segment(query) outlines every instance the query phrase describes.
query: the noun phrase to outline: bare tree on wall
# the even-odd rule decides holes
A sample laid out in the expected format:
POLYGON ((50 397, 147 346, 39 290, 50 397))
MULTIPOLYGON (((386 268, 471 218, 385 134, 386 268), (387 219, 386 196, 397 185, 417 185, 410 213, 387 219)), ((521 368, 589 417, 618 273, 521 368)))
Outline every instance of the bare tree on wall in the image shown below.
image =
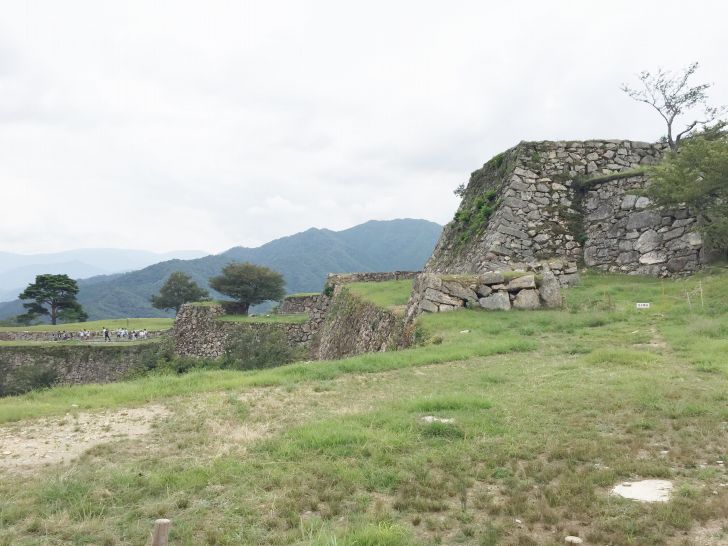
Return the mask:
POLYGON ((708 82, 690 86, 689 81, 699 67, 698 63, 694 62, 677 74, 659 68, 655 73, 644 71, 639 74, 638 78, 642 84, 642 88, 635 89, 623 83, 621 89, 634 100, 645 103, 653 107, 665 121, 667 126, 667 142, 672 150, 677 150, 682 139, 688 136, 698 128, 705 127, 712 123, 720 123, 720 117, 726 113, 726 106, 712 107, 708 104, 707 90, 713 85, 708 82), (679 117, 689 113, 698 106, 704 107, 702 115, 686 123, 683 129, 675 134, 675 123, 679 117))

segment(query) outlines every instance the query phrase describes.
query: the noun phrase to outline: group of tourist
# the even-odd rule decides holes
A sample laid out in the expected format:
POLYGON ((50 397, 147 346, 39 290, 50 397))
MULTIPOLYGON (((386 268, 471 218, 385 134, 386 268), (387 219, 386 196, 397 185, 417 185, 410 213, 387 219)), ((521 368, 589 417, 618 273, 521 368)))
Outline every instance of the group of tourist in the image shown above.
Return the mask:
MULTIPOLYGON (((104 341, 108 342, 112 342, 112 333, 107 327, 102 327, 101 331, 83 330, 75 332, 66 330, 51 333, 51 340, 56 341, 70 341, 76 339, 83 342, 94 341, 100 338, 104 341)), ((149 336, 147 329, 139 330, 129 330, 126 328, 118 328, 113 333, 117 341, 127 341, 146 340, 149 336)))
MULTIPOLYGON (((120 328, 116 330, 116 338, 120 340, 142 340, 147 338, 148 334, 147 329, 141 330, 134 330, 130 331, 125 328, 120 328)), ((105 328, 102 330, 107 332, 109 331, 105 328)), ((105 333, 105 339, 109 337, 105 333)))

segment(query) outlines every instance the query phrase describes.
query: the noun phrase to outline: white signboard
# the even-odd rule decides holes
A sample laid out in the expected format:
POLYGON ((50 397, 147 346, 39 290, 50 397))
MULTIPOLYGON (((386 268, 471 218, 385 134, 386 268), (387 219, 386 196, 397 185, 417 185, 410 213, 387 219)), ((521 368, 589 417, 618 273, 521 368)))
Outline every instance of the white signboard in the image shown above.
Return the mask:
POLYGON ((649 309, 650 307, 650 303, 636 303, 636 308, 639 309, 649 309))

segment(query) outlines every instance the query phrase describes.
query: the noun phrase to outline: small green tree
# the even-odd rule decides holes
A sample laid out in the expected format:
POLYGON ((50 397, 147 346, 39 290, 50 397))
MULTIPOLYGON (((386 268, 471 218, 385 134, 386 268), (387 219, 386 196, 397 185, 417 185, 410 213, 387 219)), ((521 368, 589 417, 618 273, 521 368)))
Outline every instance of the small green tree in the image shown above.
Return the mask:
POLYGON ((89 317, 83 308, 78 302, 74 305, 64 309, 58 313, 58 319, 65 323, 82 322, 86 322, 89 317))
POLYGON ((159 293, 151 298, 152 306, 158 309, 174 309, 177 313, 180 307, 185 303, 199 301, 209 297, 208 291, 200 287, 190 276, 183 272, 173 272, 169 277, 161 288, 159 293))
POLYGON ((622 91, 635 100, 652 106, 664 120, 666 124, 667 134, 666 138, 671 150, 678 150, 681 140, 690 136, 695 131, 712 123, 720 123, 720 117, 727 111, 725 106, 715 107, 709 106, 707 91, 712 85, 708 83, 692 85, 688 82, 700 65, 695 62, 686 67, 681 73, 675 74, 660 68, 654 73, 645 70, 638 75, 643 88, 635 89, 625 84, 621 86, 622 91), (675 130, 674 126, 679 117, 690 114, 697 106, 702 106, 704 110, 701 115, 691 118, 685 123, 685 127, 675 135, 675 130))
POLYGON ((83 309, 76 299, 79 289, 76 281, 63 274, 59 275, 51 274, 36 275, 35 283, 31 283, 18 297, 22 300, 34 300, 29 303, 22 304, 28 310, 24 317, 33 317, 43 315, 49 315, 52 324, 56 324, 60 313, 71 310, 77 313, 83 313, 83 309))
POLYGON ((648 196, 658 205, 670 207, 684 204, 699 216, 697 228, 710 248, 717 251, 726 251, 728 247, 728 135, 709 138, 699 136, 684 141, 679 151, 669 153, 662 162, 650 169, 651 183, 648 189, 648 196))
POLYGON ((269 268, 248 263, 231 263, 223 268, 221 275, 210 279, 210 286, 216 290, 235 299, 240 313, 247 315, 251 305, 259 304, 269 300, 280 301, 285 294, 285 282, 281 274, 269 268))

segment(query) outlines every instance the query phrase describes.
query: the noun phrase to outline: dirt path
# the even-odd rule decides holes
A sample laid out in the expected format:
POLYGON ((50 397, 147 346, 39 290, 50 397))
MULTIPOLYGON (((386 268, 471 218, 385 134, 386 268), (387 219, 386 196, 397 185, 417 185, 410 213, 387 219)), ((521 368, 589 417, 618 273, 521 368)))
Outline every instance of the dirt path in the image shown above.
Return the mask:
POLYGON ((102 443, 118 439, 135 438, 148 434, 155 420, 167 414, 166 408, 159 405, 150 405, 145 407, 93 413, 82 412, 65 416, 37 419, 0 426, 0 471, 29 472, 40 466, 68 462, 74 459, 90 448, 102 443))

